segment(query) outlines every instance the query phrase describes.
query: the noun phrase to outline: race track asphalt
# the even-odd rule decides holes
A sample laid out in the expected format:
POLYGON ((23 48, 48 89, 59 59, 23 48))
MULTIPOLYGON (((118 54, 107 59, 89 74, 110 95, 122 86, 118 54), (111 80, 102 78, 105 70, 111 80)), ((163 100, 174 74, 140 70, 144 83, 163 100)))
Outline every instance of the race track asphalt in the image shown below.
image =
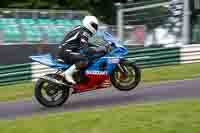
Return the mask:
POLYGON ((41 115, 48 113, 63 112, 75 111, 84 110, 84 109, 89 110, 93 108, 100 108, 110 106, 116 106, 126 104, 136 104, 142 103, 167 101, 171 100, 182 99, 191 99, 200 97, 200 78, 195 80, 176 81, 174 82, 164 83, 152 85, 140 85, 134 90, 127 92, 120 92, 114 88, 110 88, 79 94, 72 95, 66 103, 62 107, 58 108, 47 108, 40 106, 33 97, 33 100, 16 102, 8 103, 0 103, 0 119, 13 119, 21 117, 27 117, 40 114, 41 115))

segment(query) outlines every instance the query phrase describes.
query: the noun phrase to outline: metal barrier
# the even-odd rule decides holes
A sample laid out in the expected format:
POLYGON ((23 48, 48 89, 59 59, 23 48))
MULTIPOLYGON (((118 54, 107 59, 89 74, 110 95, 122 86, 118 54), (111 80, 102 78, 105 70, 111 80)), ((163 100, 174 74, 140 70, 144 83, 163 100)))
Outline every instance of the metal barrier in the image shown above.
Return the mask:
POLYGON ((180 48, 147 48, 149 49, 144 49, 133 51, 135 50, 131 50, 128 55, 127 58, 132 61, 136 61, 137 64, 142 67, 149 67, 158 66, 174 64, 178 64, 180 60, 180 48))
POLYGON ((33 65, 29 64, 19 64, 15 65, 11 65, 1 66, 0 69, 0 85, 8 84, 10 83, 14 83, 18 81, 29 80, 33 79, 32 78, 32 73, 31 66, 33 65))
MULTIPOLYGON (((196 63, 200 62, 200 45, 191 45, 189 46, 180 47, 156 48, 131 48, 129 49, 129 53, 127 57, 127 59, 133 62, 135 62, 142 68, 148 68, 161 66, 170 65, 182 64, 191 63, 196 63)), ((26 63, 28 64, 8 65, 4 66, 0 66, 0 85, 2 85, 10 83, 14 83, 18 81, 28 80, 32 80, 36 79, 41 76, 48 73, 55 72, 55 70, 54 69, 50 69, 46 66, 36 63, 26 63)))

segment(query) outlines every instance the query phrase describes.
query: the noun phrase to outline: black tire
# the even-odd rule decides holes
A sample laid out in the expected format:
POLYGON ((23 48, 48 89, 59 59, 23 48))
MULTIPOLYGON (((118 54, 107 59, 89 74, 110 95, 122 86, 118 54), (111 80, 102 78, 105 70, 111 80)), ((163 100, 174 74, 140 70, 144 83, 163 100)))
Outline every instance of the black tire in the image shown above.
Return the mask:
MULTIPOLYGON (((118 66, 114 69, 111 75, 111 81, 114 87, 121 91, 128 91, 132 90, 137 87, 137 86, 139 83, 141 79, 141 73, 140 69, 135 63, 131 63, 127 61, 124 61, 120 63, 120 65, 125 66, 129 66, 129 70, 131 68, 132 70, 130 71, 134 72, 134 83, 133 81, 128 84, 125 83, 125 84, 126 85, 122 84, 122 80, 120 83, 119 81, 116 77, 117 72, 118 73, 121 73, 118 66)), ((130 77, 129 75, 128 78, 130 77)))
MULTIPOLYGON (((61 106, 65 103, 69 96, 70 91, 68 90, 70 89, 65 86, 56 84, 56 83, 51 82, 44 79, 40 79, 36 82, 35 89, 35 97, 40 104, 46 107, 57 107, 61 106), (44 88, 42 88, 44 84, 47 84, 52 86, 50 87, 54 87, 60 90, 62 90, 62 94, 60 98, 58 100, 54 101, 48 101, 45 97, 44 95, 43 97, 42 90, 44 88)), ((51 74, 50 76, 52 76, 51 74)))

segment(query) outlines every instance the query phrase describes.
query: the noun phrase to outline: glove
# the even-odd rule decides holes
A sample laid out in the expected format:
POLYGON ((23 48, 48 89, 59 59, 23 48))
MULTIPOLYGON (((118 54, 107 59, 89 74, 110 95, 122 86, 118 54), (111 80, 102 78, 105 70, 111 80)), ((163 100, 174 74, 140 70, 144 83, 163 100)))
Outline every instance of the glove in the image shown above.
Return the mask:
POLYGON ((106 47, 106 52, 108 53, 112 51, 112 47, 113 46, 109 45, 104 46, 106 47))

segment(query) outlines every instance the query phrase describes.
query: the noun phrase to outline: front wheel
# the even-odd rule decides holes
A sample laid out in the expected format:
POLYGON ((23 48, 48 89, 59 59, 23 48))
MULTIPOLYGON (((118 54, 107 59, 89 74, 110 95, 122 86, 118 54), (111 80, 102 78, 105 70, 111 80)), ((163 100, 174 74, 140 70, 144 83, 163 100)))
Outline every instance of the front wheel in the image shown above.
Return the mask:
POLYGON ((128 62, 129 61, 124 61, 120 63, 113 71, 111 75, 111 81, 114 87, 120 90, 121 91, 129 91, 135 88, 136 88, 136 87, 139 83, 141 79, 141 73, 140 69, 136 64, 128 62))
MULTIPOLYGON (((47 107, 57 107, 63 105, 68 98, 69 96, 69 88, 66 88, 65 86, 57 84, 47 80, 43 79, 39 79, 36 83, 35 88, 35 96, 38 102, 44 106, 47 107)), ((59 76, 58 75, 50 74, 51 75, 46 75, 52 78, 57 78, 55 79, 59 80, 59 76)))

